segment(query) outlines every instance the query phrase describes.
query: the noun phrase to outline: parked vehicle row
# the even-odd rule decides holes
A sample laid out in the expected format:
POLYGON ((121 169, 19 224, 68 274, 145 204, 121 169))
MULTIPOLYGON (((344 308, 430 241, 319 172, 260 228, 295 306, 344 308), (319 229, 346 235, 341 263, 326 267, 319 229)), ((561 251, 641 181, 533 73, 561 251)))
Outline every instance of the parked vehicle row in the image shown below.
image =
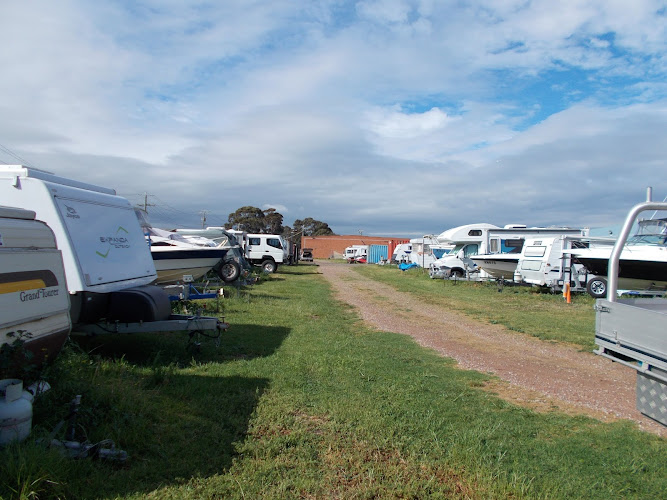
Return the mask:
MULTIPOLYGON (((0 324, 3 342, 7 342, 6 334, 26 330, 35 338, 62 337, 62 332, 70 330, 54 319, 46 320, 66 304, 72 331, 91 335, 115 333, 162 332, 174 331, 193 332, 205 330, 220 333, 228 326, 214 317, 198 317, 172 314, 168 292, 155 284, 158 279, 156 264, 134 210, 128 201, 110 189, 56 176, 44 171, 19 165, 0 165, 0 200, 12 208, 4 209, 0 231, 0 269, 3 310, 16 312, 16 317, 8 315, 9 320, 0 324), (21 238, 32 243, 21 243, 21 238)), ((59 348, 54 344, 50 352, 59 348)))

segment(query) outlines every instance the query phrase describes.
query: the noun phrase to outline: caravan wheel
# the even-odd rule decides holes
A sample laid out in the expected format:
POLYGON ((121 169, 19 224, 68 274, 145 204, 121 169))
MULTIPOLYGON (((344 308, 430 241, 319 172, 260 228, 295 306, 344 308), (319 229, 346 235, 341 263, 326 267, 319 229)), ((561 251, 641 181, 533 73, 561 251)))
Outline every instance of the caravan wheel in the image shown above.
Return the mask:
POLYGON ((599 277, 594 277, 588 281, 586 288, 588 293, 595 298, 605 298, 607 294, 607 283, 606 279, 599 277))

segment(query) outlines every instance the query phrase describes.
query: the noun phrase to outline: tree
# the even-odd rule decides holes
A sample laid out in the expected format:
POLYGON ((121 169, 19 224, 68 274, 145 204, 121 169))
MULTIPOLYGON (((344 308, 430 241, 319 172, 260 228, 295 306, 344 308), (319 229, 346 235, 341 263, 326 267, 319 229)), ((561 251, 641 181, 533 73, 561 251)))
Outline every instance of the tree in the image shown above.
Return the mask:
POLYGON ((278 212, 273 207, 263 211, 259 208, 251 206, 244 206, 229 214, 228 221, 224 227, 228 229, 239 229, 249 233, 282 234, 283 230, 282 221, 283 223, 283 215, 278 212))
POLYGON ((309 217, 303 220, 297 219, 294 223, 294 233, 300 233, 304 236, 316 236, 331 235, 335 234, 327 223, 309 217))
POLYGON ((331 235, 335 234, 331 229, 327 223, 309 217, 303 220, 297 219, 294 223, 294 227, 283 226, 284 217, 275 208, 271 208, 264 210, 251 206, 244 206, 229 214, 228 221, 224 227, 228 229, 238 229, 250 233, 281 234, 291 241, 296 243, 300 241, 301 236, 314 236, 331 235))
POLYGON ((264 211, 264 225, 265 233, 270 234, 283 234, 283 228, 282 224, 283 220, 283 216, 273 208, 270 208, 264 211))
POLYGON ((265 227, 264 217, 264 213, 260 208, 249 206, 244 206, 229 214, 228 222, 224 227, 228 229, 239 229, 249 233, 261 233, 265 227))

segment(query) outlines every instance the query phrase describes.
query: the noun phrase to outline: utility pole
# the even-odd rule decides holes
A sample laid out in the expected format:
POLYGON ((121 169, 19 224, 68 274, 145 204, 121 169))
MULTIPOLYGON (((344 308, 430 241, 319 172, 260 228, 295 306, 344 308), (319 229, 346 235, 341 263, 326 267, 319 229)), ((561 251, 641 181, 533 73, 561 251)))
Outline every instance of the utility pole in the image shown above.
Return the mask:
POLYGON ((149 204, 148 201, 148 197, 153 195, 149 195, 146 191, 144 194, 143 210, 146 214, 148 206, 155 206, 155 204, 149 204))
POLYGON ((205 229, 206 225, 206 217, 209 212, 208 210, 202 210, 198 213, 200 213, 202 222, 202 229, 205 229))

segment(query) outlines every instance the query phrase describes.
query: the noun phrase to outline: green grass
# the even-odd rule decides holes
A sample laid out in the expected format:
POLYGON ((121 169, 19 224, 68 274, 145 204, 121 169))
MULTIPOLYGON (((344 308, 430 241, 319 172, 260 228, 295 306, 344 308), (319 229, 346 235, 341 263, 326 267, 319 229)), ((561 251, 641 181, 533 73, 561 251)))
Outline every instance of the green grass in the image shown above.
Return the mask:
POLYGON ((401 291, 408 292, 426 303, 435 304, 464 313, 477 320, 495 324, 500 324, 511 330, 528 334, 544 340, 574 344, 588 351, 594 349, 595 324, 594 299, 586 294, 572 295, 571 303, 567 304, 561 294, 545 293, 533 288, 521 286, 505 286, 501 288, 494 282, 454 281, 450 280, 430 279, 423 269, 413 269, 403 272, 392 266, 365 265, 352 267, 358 272, 365 276, 390 285, 401 291))
POLYGON ((48 374, 54 388, 36 402, 33 435, 29 441, 1 451, 0 496, 4 498, 603 498, 661 498, 667 490, 667 448, 665 440, 642 432, 627 423, 603 424, 591 419, 553 413, 541 414, 509 404, 480 389, 488 376, 455 368, 453 362, 420 347, 405 336, 366 329, 351 309, 336 302, 314 266, 281 267, 281 273, 224 302, 225 316, 232 326, 217 349, 211 341, 203 343, 200 351, 187 350, 184 337, 177 335, 151 335, 79 340, 60 356, 48 374), (69 461, 34 444, 34 438, 45 437, 67 413, 67 402, 76 394, 82 394, 82 407, 78 422, 79 439, 112 439, 131 456, 124 466, 86 460, 69 461))

